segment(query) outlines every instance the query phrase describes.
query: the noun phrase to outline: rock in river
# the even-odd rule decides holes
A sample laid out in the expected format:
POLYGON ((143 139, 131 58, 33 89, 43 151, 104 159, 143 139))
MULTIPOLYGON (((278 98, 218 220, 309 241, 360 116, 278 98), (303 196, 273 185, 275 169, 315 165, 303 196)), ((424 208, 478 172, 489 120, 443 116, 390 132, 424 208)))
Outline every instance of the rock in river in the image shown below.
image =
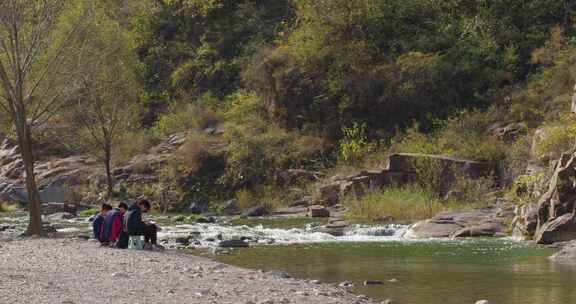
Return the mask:
POLYGON ((313 218, 318 217, 330 217, 330 213, 328 209, 326 207, 319 205, 315 205, 308 207, 308 216, 313 218))
POLYGON ((461 237, 496 236, 503 234, 506 230, 504 219, 498 217, 498 213, 496 208, 481 209, 464 211, 457 211, 441 213, 427 220, 421 221, 411 226, 406 233, 404 237, 417 239, 428 238, 461 237))
POLYGON ((266 214, 266 208, 262 205, 257 205, 259 206, 255 206, 248 209, 243 212, 242 213, 241 217, 257 217, 262 216, 266 214))
POLYGON ((564 245, 562 249, 550 257, 552 260, 564 262, 564 261, 571 262, 575 262, 576 260, 576 241, 572 241, 564 245))
POLYGON ((222 248, 244 248, 249 247, 249 244, 246 242, 242 240, 237 239, 235 240, 227 240, 219 242, 218 246, 222 248))

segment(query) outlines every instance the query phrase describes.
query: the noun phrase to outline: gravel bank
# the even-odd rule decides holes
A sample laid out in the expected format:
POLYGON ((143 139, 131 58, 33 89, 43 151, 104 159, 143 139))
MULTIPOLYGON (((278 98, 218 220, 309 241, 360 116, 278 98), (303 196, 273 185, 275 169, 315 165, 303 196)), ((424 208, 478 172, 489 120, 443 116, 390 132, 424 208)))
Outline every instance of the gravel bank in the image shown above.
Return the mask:
POLYGON ((99 247, 94 242, 65 239, 48 240, 36 239, 0 243, 0 303, 65 303, 69 304, 90 303, 225 303, 243 304, 328 303, 334 304, 347 303, 374 303, 369 300, 349 293, 337 287, 322 284, 318 285, 301 280, 281 278, 273 275, 218 263, 204 258, 168 252, 154 252, 119 250, 99 247))

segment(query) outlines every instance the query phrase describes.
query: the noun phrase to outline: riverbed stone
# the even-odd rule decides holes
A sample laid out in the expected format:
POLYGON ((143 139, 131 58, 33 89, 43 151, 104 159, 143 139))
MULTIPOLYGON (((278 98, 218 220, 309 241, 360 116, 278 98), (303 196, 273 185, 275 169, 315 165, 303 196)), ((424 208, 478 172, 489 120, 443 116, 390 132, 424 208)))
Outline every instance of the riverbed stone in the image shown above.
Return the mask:
POLYGON ((330 211, 325 207, 321 205, 314 205, 309 207, 308 208, 308 216, 312 218, 321 217, 330 217, 330 211))
POLYGON ((219 247, 224 248, 245 248, 249 247, 249 244, 243 240, 237 239, 233 239, 235 240, 228 240, 220 241, 218 245, 219 247))
POLYGON ((17 228, 15 226, 7 225, 0 225, 0 232, 3 232, 9 230, 13 230, 17 228))
POLYGON ((455 223, 438 222, 434 220, 425 220, 416 223, 412 225, 406 233, 404 237, 416 239, 433 238, 445 238, 450 236, 458 231, 464 227, 455 223))
POLYGON ((409 227, 404 237, 418 239, 429 238, 466 237, 494 235, 499 235, 504 233, 506 229, 505 219, 497 217, 498 209, 494 208, 484 208, 486 209, 464 210, 459 210, 448 212, 440 213, 430 219, 418 222, 409 227))
POLYGON ((262 205, 258 205, 247 209, 243 212, 242 213, 241 217, 257 217, 264 216, 266 213, 266 208, 262 205))
POLYGON ((560 250, 550 257, 551 260, 560 261, 562 262, 567 261, 573 263, 576 261, 576 240, 567 243, 563 245, 560 249, 560 250))
POLYGON ((480 225, 477 225, 463 228, 459 230, 452 235, 453 238, 470 237, 490 237, 494 236, 498 234, 503 234, 506 228, 503 223, 499 222, 492 223, 484 223, 480 225))
POLYGON ((230 199, 232 200, 227 201, 222 209, 222 213, 225 215, 236 215, 241 213, 241 211, 239 205, 238 200, 234 199, 230 199))
POLYGON ((201 214, 207 212, 209 208, 208 207, 208 203, 206 202, 192 202, 189 206, 187 211, 193 214, 201 214))

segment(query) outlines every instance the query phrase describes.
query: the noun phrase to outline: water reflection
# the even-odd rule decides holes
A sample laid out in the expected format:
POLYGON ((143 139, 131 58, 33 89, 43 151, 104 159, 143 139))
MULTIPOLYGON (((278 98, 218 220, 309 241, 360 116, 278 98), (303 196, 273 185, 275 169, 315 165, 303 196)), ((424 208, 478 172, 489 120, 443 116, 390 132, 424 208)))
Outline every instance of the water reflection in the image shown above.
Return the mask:
POLYGON ((570 265, 557 264, 546 258, 551 252, 546 249, 516 242, 500 241, 467 241, 463 242, 444 242, 404 243, 400 242, 374 243, 330 244, 261 247, 238 251, 231 255, 218 258, 224 261, 242 266, 270 270, 285 270, 297 277, 318 279, 334 283, 349 280, 355 283, 357 292, 384 299, 391 298, 396 299, 399 303, 454 304, 473 303, 480 299, 489 299, 495 303, 518 304, 555 304, 576 303, 576 291, 573 287, 576 282, 576 268, 574 264, 570 265), (367 279, 382 280, 386 284, 373 286, 362 286, 362 282, 367 279), (393 278, 398 281, 390 282, 393 278))

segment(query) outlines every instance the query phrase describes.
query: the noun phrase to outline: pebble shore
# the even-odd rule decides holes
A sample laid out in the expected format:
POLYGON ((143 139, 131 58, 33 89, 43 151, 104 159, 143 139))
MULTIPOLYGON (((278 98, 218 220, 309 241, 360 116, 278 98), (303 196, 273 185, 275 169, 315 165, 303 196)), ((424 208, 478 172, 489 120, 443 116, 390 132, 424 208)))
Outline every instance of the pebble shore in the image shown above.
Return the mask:
POLYGON ((25 303, 29 304, 44 303, 78 304, 91 303, 182 303, 279 304, 300 303, 337 304, 345 303, 364 304, 377 303, 363 296, 358 296, 336 286, 278 276, 273 274, 231 266, 199 257, 168 251, 158 252, 122 250, 101 247, 95 242, 70 239, 27 239, 0 243, 0 303, 25 303))

